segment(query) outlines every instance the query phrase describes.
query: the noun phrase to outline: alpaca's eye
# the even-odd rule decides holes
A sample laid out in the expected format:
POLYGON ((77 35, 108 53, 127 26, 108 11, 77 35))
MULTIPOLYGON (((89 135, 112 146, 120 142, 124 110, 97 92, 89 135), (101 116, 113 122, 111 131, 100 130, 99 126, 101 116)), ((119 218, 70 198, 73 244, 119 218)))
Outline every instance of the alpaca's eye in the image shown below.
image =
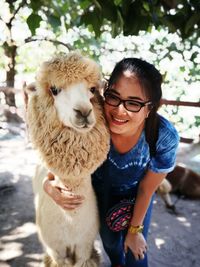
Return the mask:
POLYGON ((62 90, 55 87, 56 86, 51 86, 50 89, 52 93, 54 96, 58 95, 58 93, 62 90))
POLYGON ((90 90, 91 93, 94 94, 96 89, 96 87, 91 87, 90 90))

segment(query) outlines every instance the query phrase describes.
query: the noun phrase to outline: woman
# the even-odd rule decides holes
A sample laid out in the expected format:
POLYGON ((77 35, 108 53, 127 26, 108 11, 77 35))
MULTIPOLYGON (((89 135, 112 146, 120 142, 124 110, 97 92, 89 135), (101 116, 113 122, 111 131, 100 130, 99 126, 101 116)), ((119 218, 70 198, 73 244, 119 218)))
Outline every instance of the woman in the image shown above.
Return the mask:
MULTIPOLYGON (((100 233, 105 250, 109 257, 113 267, 121 266, 132 267, 147 267, 147 245, 146 241, 151 215, 153 195, 159 185, 165 177, 167 173, 173 170, 175 163, 176 154, 179 138, 177 132, 171 123, 157 113, 162 93, 161 89, 162 77, 158 70, 152 65, 142 60, 135 58, 126 58, 116 64, 108 83, 108 85, 104 93, 104 103, 105 115, 110 129, 111 139, 111 147, 106 161, 96 171, 93 175, 93 184, 97 197, 101 222, 100 233), (108 218, 109 209, 118 202, 128 198, 134 200, 134 206, 130 222, 129 227, 124 230, 113 232, 107 224, 108 218)), ((69 193, 66 188, 58 188, 54 186, 53 175, 50 173, 44 183, 44 189, 63 209, 73 209, 79 206, 84 200, 82 196, 77 196, 69 193)))

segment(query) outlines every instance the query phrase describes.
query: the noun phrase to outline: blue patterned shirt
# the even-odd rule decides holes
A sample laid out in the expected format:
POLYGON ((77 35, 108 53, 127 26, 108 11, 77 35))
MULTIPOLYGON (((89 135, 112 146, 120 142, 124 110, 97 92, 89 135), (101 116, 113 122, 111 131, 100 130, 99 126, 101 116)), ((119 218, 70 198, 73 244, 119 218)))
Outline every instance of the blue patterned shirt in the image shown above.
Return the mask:
POLYGON ((159 124, 158 139, 156 143, 156 153, 154 157, 150 157, 150 152, 149 145, 145 138, 145 131, 143 131, 138 142, 128 153, 122 154, 116 151, 112 143, 108 155, 107 159, 95 172, 92 176, 93 184, 96 193, 105 192, 105 183, 110 183, 112 190, 112 194, 123 195, 130 191, 137 190, 138 184, 144 176, 147 170, 150 170, 157 173, 167 173, 172 171, 175 165, 176 153, 179 141, 179 136, 175 128, 168 120, 163 117, 159 115, 159 124))

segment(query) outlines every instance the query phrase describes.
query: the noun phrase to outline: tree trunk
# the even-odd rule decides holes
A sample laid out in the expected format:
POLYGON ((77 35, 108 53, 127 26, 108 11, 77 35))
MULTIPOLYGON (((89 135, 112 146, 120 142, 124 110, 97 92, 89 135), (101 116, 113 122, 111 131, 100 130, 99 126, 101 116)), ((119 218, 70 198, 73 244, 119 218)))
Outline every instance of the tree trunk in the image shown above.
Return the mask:
POLYGON ((8 104, 10 106, 16 106, 15 100, 14 85, 16 70, 15 72, 16 58, 17 46, 13 44, 10 45, 6 42, 4 42, 3 46, 5 54, 8 58, 8 62, 6 76, 6 85, 8 88, 7 93, 5 90, 5 96, 6 104, 8 104), (10 90, 10 88, 13 88, 13 90, 10 90))

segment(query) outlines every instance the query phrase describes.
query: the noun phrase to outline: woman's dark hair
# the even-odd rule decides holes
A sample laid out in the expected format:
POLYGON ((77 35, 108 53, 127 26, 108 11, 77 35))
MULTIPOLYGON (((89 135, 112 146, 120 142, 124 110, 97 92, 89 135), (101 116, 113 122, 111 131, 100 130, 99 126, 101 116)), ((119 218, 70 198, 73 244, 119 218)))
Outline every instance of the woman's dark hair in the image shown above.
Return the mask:
POLYGON ((158 70, 151 64, 143 60, 136 58, 126 58, 117 63, 112 73, 108 82, 108 88, 111 88, 118 80, 123 74, 127 70, 131 72, 138 80, 143 90, 149 101, 153 102, 151 108, 148 118, 146 120, 145 131, 146 135, 146 139, 149 144, 150 150, 151 155, 155 154, 155 144, 157 140, 158 136, 159 119, 158 118, 157 111, 160 105, 160 101, 162 96, 162 91, 161 87, 162 81, 162 76, 158 70))

